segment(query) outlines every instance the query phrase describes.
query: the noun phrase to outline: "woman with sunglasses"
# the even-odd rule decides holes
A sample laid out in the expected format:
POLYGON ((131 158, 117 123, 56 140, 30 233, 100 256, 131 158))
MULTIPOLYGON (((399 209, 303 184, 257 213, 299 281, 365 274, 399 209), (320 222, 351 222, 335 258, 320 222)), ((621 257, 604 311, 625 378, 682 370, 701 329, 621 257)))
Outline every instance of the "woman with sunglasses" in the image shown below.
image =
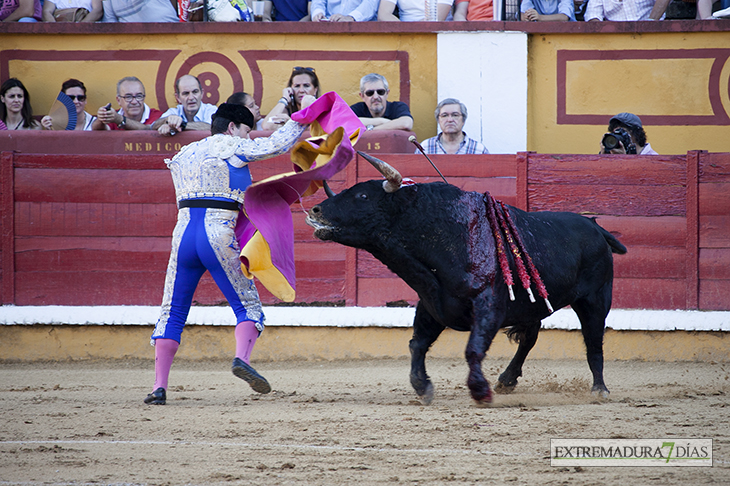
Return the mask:
POLYGON ((33 117, 29 94, 22 82, 15 78, 10 78, 4 82, 0 88, 0 130, 38 130, 41 128, 39 123, 33 117))
MULTIPOLYGON (((86 89, 84 85, 81 81, 72 78, 64 82, 61 89, 62 92, 71 98, 76 108, 77 120, 75 130, 88 131, 92 131, 92 123, 96 117, 86 112, 85 107, 87 102, 86 89)), ((51 116, 47 115, 42 118, 41 123, 44 130, 53 130, 53 120, 51 116)))
POLYGON ((301 109, 301 102, 304 97, 308 95, 318 98, 320 94, 320 88, 319 81, 314 68, 308 67, 294 67, 286 88, 282 92, 282 96, 279 100, 274 108, 272 108, 262 125, 263 130, 276 130, 280 128, 289 120, 291 115, 301 109))

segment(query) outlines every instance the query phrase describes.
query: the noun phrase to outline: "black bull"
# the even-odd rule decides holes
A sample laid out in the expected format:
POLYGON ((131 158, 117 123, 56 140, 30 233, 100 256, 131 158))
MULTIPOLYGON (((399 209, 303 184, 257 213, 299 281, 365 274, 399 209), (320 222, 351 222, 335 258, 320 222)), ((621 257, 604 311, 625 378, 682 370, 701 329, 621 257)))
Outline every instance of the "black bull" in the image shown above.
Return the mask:
MULTIPOLYGON (((544 301, 531 302, 516 277, 515 300, 511 301, 496 254, 495 240, 486 214, 485 195, 438 182, 400 187, 400 174, 382 161, 366 156, 384 174, 389 182, 375 181, 363 182, 327 199, 310 210, 306 219, 317 238, 368 251, 415 290, 419 297, 410 344, 411 360, 410 382, 423 403, 431 403, 434 388, 425 370, 425 354, 445 328, 471 332, 465 353, 469 369, 467 384, 474 400, 480 403, 491 403, 492 393, 480 365, 499 328, 512 327, 508 332, 519 344, 515 356, 499 378, 498 388, 512 389, 521 375, 524 360, 536 342, 542 319, 551 314, 544 301)), ((603 340, 606 318, 612 302, 613 267, 612 252, 622 254, 627 250, 617 239, 591 219, 569 212, 526 212, 507 206, 528 253, 543 280, 554 310, 570 305, 580 320, 589 366, 593 376, 592 392, 607 396, 608 392, 603 379, 603 340)))

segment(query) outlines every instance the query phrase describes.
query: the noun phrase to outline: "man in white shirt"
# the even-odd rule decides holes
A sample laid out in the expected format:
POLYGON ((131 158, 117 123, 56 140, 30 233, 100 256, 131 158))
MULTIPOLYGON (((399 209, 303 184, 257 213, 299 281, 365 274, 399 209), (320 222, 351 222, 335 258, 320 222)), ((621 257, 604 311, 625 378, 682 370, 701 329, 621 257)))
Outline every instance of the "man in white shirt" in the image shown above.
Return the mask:
MULTIPOLYGON (((378 21, 420 21, 431 20, 426 18, 425 3, 423 0, 381 0, 379 5, 378 16, 378 21), (398 16, 394 14, 396 6, 398 9, 398 16)), ((437 19, 433 20, 445 21, 451 12, 452 5, 454 0, 434 0, 437 4, 437 19)), ((465 18, 457 18, 455 15, 454 20, 465 20, 465 18)))
POLYGON ((212 115, 217 111, 217 106, 210 104, 202 103, 203 93, 202 87, 197 77, 190 75, 184 75, 175 82, 175 98, 179 104, 163 113, 162 117, 152 125, 152 129, 157 129, 160 134, 170 136, 185 130, 199 130, 210 131, 212 115))

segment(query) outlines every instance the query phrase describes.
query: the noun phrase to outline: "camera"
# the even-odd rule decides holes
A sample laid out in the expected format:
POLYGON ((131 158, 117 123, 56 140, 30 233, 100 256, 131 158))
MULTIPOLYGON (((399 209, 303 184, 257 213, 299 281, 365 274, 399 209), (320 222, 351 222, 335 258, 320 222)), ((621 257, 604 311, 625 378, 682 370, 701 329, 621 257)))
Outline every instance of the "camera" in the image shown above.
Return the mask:
POLYGON ((622 143, 627 155, 628 154, 636 154, 636 146, 633 142, 631 136, 626 129, 620 127, 616 127, 613 132, 606 133, 602 139, 602 143, 605 148, 605 153, 610 153, 610 151, 619 147, 622 143))

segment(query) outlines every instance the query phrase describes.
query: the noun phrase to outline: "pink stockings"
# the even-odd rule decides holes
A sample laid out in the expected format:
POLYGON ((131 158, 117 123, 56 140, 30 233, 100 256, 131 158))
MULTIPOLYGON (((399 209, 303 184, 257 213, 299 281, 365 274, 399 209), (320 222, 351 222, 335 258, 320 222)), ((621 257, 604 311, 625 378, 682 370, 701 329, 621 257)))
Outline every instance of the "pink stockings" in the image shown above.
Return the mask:
MULTIPOLYGON (((170 370, 176 353, 180 344, 175 340, 163 338, 159 338, 155 340, 155 382, 153 390, 160 388, 167 389, 170 370)), ((238 323, 235 329, 236 349, 235 355, 249 365, 250 356, 259 333, 253 321, 243 321, 238 323)))
POLYGON ((155 340, 155 382, 153 390, 157 390, 159 388, 167 389, 168 385, 168 379, 173 360, 180 344, 175 340, 163 338, 159 338, 155 340))
POLYGON ((236 345, 236 351, 235 356, 243 361, 247 364, 249 364, 250 356, 256 341, 259 335, 259 332, 253 321, 243 321, 237 324, 235 331, 236 345))

